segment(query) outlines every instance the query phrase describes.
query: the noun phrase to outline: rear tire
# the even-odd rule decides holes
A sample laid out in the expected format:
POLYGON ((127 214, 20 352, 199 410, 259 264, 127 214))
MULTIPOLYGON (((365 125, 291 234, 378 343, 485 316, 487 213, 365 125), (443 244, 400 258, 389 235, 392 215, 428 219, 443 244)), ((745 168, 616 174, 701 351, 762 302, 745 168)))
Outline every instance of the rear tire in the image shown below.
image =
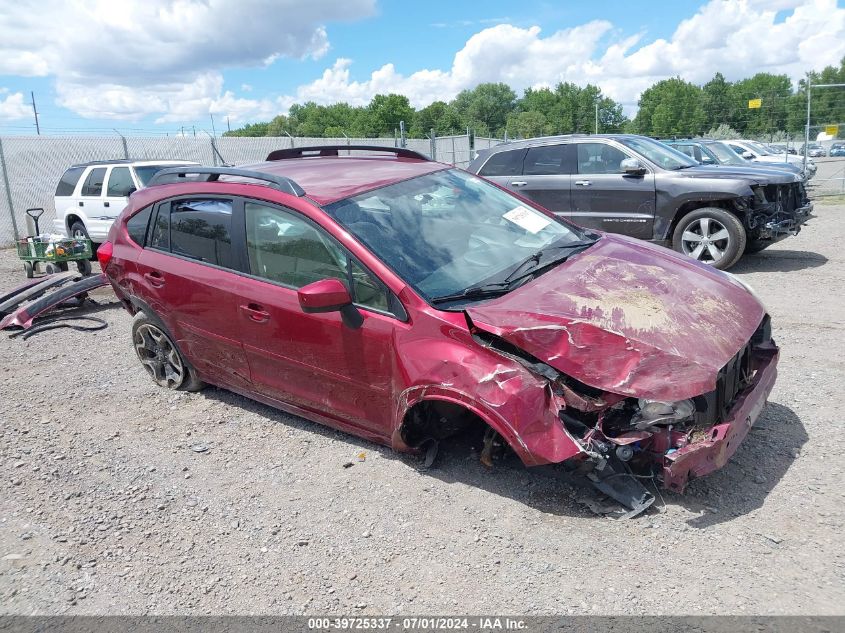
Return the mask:
POLYGON ((717 207, 706 207, 695 210, 681 218, 675 229, 672 241, 673 249, 697 260, 711 265, 718 269, 725 270, 734 265, 746 250, 747 234, 739 218, 729 212, 717 207))
POLYGON ((189 365, 169 335, 157 319, 152 319, 142 311, 136 314, 132 322, 131 329, 133 346, 142 365, 157 385, 169 389, 193 392, 201 390, 205 385, 199 378, 193 367, 189 365))
POLYGON ((45 270, 46 274, 56 274, 62 272, 61 267, 57 264, 52 262, 46 263, 45 270))

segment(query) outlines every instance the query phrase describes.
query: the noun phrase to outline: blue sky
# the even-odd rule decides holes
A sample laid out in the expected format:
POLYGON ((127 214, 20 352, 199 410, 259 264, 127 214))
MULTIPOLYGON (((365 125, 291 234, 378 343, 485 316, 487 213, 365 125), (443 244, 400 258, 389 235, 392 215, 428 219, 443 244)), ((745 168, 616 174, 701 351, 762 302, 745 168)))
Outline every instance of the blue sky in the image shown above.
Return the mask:
POLYGON ((6 6, 0 17, 0 133, 27 133, 34 128, 29 93, 34 90, 43 132, 117 129, 128 132, 174 133, 184 126, 210 130, 212 113, 219 134, 228 116, 234 127, 285 112, 291 103, 304 101, 366 103, 376 93, 394 91, 407 95, 418 107, 486 81, 505 81, 517 90, 564 81, 596 84, 633 114, 640 92, 657 80, 676 75, 701 84, 719 70, 732 80, 761 71, 784 73, 797 80, 807 70, 837 63, 845 53, 845 10, 839 0, 764 0, 539 2, 534 0, 470 2, 375 0, 165 0, 92 0, 80 4, 53 0, 23 0, 6 6), (49 12, 55 19, 46 21, 38 17, 49 12))

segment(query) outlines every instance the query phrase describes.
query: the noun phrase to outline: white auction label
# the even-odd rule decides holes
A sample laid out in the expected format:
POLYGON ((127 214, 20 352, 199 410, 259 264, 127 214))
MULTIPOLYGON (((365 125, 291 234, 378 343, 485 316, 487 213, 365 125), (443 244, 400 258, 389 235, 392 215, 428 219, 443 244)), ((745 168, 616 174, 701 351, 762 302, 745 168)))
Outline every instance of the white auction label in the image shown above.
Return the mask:
POLYGON ((504 214, 503 218, 519 226, 534 235, 552 223, 550 220, 540 212, 522 206, 518 206, 504 214))

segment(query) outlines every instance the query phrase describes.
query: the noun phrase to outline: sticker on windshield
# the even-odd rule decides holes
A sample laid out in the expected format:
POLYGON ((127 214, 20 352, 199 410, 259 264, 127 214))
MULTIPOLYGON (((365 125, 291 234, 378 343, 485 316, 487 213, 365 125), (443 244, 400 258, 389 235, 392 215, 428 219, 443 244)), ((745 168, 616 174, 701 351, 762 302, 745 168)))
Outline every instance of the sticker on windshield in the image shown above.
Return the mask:
POLYGON ((530 233, 535 234, 547 227, 551 222, 549 219, 539 212, 533 210, 523 206, 519 206, 502 215, 503 218, 517 225, 530 233))

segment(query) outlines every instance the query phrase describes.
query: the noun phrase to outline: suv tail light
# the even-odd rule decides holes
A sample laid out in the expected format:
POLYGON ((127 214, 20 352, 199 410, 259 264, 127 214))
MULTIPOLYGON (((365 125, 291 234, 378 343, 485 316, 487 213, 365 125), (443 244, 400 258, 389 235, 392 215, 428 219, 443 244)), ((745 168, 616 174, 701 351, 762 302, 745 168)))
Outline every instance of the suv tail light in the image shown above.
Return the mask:
POLYGON ((96 254, 102 271, 105 272, 107 266, 111 260, 113 252, 113 244, 107 240, 106 242, 102 243, 98 249, 96 254))

